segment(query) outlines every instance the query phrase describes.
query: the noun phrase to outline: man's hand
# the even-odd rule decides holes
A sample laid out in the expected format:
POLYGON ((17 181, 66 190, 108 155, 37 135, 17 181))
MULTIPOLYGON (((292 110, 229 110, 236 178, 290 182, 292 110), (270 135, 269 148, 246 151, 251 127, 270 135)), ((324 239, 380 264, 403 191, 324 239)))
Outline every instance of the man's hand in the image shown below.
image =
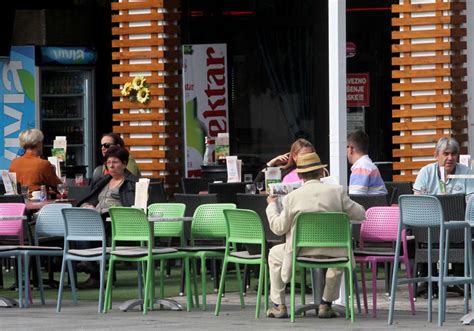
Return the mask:
POLYGON ((269 195, 267 198, 267 204, 276 203, 277 199, 277 196, 275 195, 269 195))

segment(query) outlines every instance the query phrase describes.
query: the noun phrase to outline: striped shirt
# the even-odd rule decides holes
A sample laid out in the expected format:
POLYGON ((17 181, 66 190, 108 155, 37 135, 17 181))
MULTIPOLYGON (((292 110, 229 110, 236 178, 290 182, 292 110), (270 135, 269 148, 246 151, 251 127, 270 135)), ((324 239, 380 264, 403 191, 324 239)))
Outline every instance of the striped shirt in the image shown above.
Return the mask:
POLYGON ((349 183, 349 194, 367 194, 371 195, 382 194, 388 194, 384 183, 379 171, 377 167, 368 156, 369 155, 364 155, 355 162, 351 168, 351 173, 349 183))

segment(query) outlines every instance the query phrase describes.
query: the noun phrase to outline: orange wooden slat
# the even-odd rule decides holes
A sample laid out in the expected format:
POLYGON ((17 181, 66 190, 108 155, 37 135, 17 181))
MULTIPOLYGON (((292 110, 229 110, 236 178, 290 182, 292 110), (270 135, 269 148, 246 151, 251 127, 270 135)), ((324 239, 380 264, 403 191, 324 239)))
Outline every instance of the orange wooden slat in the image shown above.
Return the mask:
MULTIPOLYGON (((148 83, 153 84, 157 83, 162 84, 171 84, 180 83, 181 79, 179 75, 175 74, 169 74, 165 76, 157 76, 155 75, 151 76, 147 76, 145 77, 148 83)), ((122 85, 133 80, 133 77, 129 76, 116 76, 112 77, 112 83, 118 85, 122 85)))
POLYGON ((130 152, 133 156, 133 157, 138 159, 143 158, 163 158, 178 157, 180 152, 178 151, 167 150, 167 151, 155 149, 156 150, 144 151, 139 151, 135 150, 130 152))
POLYGON ((149 1, 131 2, 112 2, 111 5, 112 10, 122 10, 137 9, 160 8, 178 8, 180 4, 180 0, 147 0, 149 1))
POLYGON ((438 2, 436 3, 431 3, 409 4, 398 4, 400 5, 394 4, 392 6, 392 13, 402 13, 421 12, 444 11, 457 11, 466 9, 465 3, 461 2, 438 2))
POLYGON ((132 64, 134 65, 126 64, 120 64, 112 65, 112 72, 120 72, 124 73, 128 72, 151 71, 172 71, 179 70, 182 66, 178 63, 154 63, 152 64, 132 64))
MULTIPOLYGON (((181 96, 182 92, 183 91, 179 88, 171 88, 173 87, 165 88, 160 88, 150 87, 149 90, 151 95, 156 96, 181 96)), ((112 94, 113 97, 121 97, 121 89, 115 88, 117 89, 113 89, 112 94)))
POLYGON ((438 81, 440 82, 418 83, 392 83, 392 91, 417 91, 440 90, 445 90, 449 89, 456 90, 462 90, 467 88, 467 82, 463 81, 458 82, 448 81, 438 81))
POLYGON ((177 50, 168 50, 166 51, 153 50, 149 51, 132 51, 112 52, 112 60, 139 59, 154 59, 165 58, 169 60, 173 60, 181 58, 181 51, 177 50))
POLYGON ((405 162, 394 162, 393 165, 393 169, 396 170, 416 170, 420 169, 424 166, 431 163, 435 162, 435 159, 427 161, 405 162))
POLYGON ((437 103, 447 103, 451 102, 456 103, 467 102, 467 95, 463 94, 456 95, 442 94, 439 95, 416 96, 400 97, 392 97, 392 104, 397 105, 414 104, 437 103))
POLYGON ((409 117, 437 116, 449 115, 458 116, 462 116, 467 114, 467 107, 437 107, 435 108, 411 109, 396 109, 392 110, 392 117, 396 118, 409 117))
POLYGON ((119 47, 125 48, 134 47, 155 46, 167 46, 174 47, 180 45, 180 39, 176 38, 159 38, 151 34, 150 38, 119 40, 112 40, 112 47, 115 48, 121 48, 119 47))
POLYGON ((428 143, 432 142, 434 143, 438 141, 441 137, 450 137, 450 135, 448 134, 436 134, 432 135, 415 135, 397 136, 393 136, 392 139, 392 143, 395 144, 420 143, 428 143))
POLYGON ((414 17, 392 18, 392 27, 401 26, 424 25, 441 24, 461 24, 466 23, 466 15, 457 15, 455 16, 443 16, 421 17, 414 17))
POLYGON ((127 133, 175 133, 179 131, 180 127, 175 125, 168 125, 164 126, 160 125, 140 126, 139 126, 120 125, 122 126, 115 126, 113 127, 113 131, 117 133, 122 133, 126 134, 127 133))
POLYGON ((455 64, 459 64, 464 63, 468 60, 466 55, 451 55, 453 56, 445 55, 440 55, 438 56, 430 56, 410 57, 412 56, 396 57, 392 58, 392 65, 396 66, 405 65, 428 64, 449 64, 447 63, 455 64))
POLYGON ((181 144, 182 142, 182 138, 176 137, 169 137, 167 138, 124 138, 125 145, 128 146, 154 146, 167 145, 171 146, 181 144))
POLYGON ((392 129, 395 131, 412 130, 416 130, 439 129, 448 129, 452 128, 452 121, 446 121, 440 120, 438 121, 415 122, 400 122, 392 123, 392 129))
POLYGON ((393 149, 391 154, 395 157, 401 157, 420 156, 431 156, 431 158, 434 154, 434 148, 407 148, 403 149, 393 149))
POLYGON ((468 43, 464 42, 453 41, 455 42, 441 42, 433 43, 411 44, 398 44, 392 45, 392 52, 396 53, 397 52, 415 52, 430 51, 453 50, 461 50, 466 49, 468 43))
POLYGON ((442 29, 427 30, 409 31, 392 31, 392 39, 407 39, 428 38, 452 37, 461 37, 466 36, 466 28, 460 28, 446 29, 442 28, 442 29))
POLYGON ((155 25, 148 26, 126 27, 112 27, 112 35, 116 35, 118 36, 122 35, 127 36, 125 35, 144 34, 153 34, 160 33, 171 34, 175 34, 180 32, 180 27, 176 25, 163 25, 153 24, 155 25))
POLYGON ((458 68, 454 69, 446 68, 441 69, 430 69, 408 70, 392 70, 392 78, 412 78, 433 77, 446 77, 467 76, 467 68, 458 68))
POLYGON ((149 100, 146 104, 142 105, 138 104, 135 102, 131 102, 127 100, 122 100, 124 101, 115 101, 111 104, 113 104, 113 109, 127 109, 148 108, 146 107, 155 108, 166 108, 170 109, 177 108, 181 106, 181 102, 176 100, 149 100))
POLYGON ((393 181, 404 182, 415 182, 416 178, 416 175, 393 175, 393 181))
POLYGON ((174 21, 179 20, 179 13, 151 13, 149 14, 134 14, 130 15, 126 14, 120 15, 112 15, 112 23, 130 22, 153 21, 174 21))

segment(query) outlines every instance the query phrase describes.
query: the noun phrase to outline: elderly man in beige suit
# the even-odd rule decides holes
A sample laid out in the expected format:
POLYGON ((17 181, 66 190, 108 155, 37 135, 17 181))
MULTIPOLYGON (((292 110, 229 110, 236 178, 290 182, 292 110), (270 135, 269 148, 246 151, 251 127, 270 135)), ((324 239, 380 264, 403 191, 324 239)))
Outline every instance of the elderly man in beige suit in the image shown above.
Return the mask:
MULTIPOLYGON (((282 203, 283 209, 279 210, 276 197, 270 195, 267 200, 268 204, 266 212, 271 230, 276 234, 286 236, 286 243, 274 246, 270 251, 268 260, 270 272, 270 293, 274 306, 267 311, 267 317, 283 318, 288 316, 285 304, 285 285, 291 281, 291 260, 293 233, 295 226, 295 216, 300 212, 344 212, 348 214, 351 220, 363 220, 365 216, 364 208, 350 199, 342 186, 320 183, 319 178, 323 177, 323 170, 327 165, 321 163, 319 156, 315 153, 300 155, 297 161, 297 173, 304 182, 303 186, 292 192, 283 198, 282 203)), ((330 304, 339 297, 339 291, 342 273, 341 269, 328 269, 326 276, 326 281, 322 300, 319 309, 319 317, 324 318, 336 317, 337 315, 330 304)), ((299 256, 336 257, 347 256, 346 249, 328 248, 309 248, 300 250, 299 256)))

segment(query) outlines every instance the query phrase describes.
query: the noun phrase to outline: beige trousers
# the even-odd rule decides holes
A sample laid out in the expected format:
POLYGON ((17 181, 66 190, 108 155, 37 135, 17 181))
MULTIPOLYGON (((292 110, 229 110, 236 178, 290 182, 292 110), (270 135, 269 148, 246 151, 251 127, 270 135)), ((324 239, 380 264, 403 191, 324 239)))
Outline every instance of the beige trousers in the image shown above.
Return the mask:
MULTIPOLYGON (((268 257, 270 280, 270 297, 273 303, 278 304, 285 304, 285 292, 286 284, 291 281, 291 253, 285 253, 285 244, 275 245, 270 251, 268 257)), ((338 299, 341 280, 343 270, 331 268, 327 270, 326 279, 323 296, 323 300, 330 302, 338 299)), ((316 255, 312 254, 309 256, 326 257, 335 257, 342 256, 329 249, 319 249, 316 255)), ((303 250, 299 255, 302 256, 307 256, 303 250)))

